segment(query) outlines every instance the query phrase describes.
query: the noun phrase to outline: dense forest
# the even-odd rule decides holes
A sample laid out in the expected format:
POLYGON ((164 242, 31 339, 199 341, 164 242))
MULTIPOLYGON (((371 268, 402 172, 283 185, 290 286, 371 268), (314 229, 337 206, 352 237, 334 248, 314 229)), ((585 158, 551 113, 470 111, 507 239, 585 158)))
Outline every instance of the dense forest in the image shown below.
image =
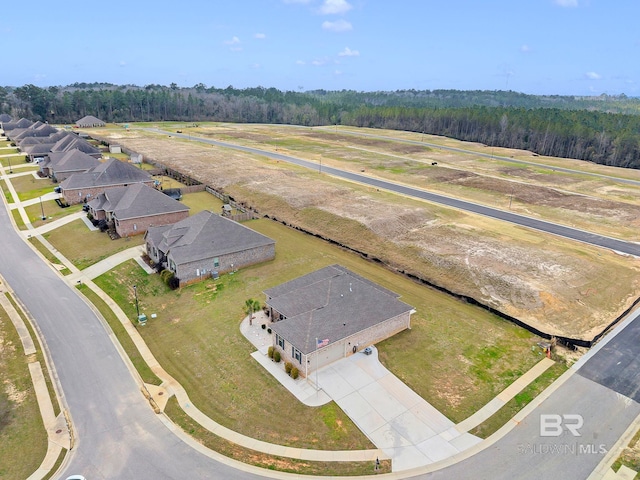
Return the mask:
POLYGON ((72 123, 86 115, 93 115, 108 122, 163 121, 222 121, 246 123, 278 123, 310 126, 336 124, 405 130, 440 135, 497 146, 526 149, 538 154, 581 159, 609 165, 640 169, 640 98, 604 95, 591 97, 530 95, 509 91, 406 90, 389 92, 326 91, 322 90, 299 92, 259 87, 245 89, 208 87, 201 83, 189 88, 176 86, 149 85, 145 86, 77 83, 64 87, 41 88, 33 85, 17 87, 0 87, 0 113, 58 124, 72 123))

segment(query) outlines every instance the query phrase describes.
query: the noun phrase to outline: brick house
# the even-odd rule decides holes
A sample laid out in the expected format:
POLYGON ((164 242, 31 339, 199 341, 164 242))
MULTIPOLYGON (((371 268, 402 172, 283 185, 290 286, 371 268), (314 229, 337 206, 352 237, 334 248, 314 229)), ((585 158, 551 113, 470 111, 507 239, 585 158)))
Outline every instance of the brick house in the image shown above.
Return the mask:
POLYGON ((124 187, 112 188, 100 194, 88 203, 89 212, 96 221, 105 220, 108 224, 112 224, 119 236, 124 237, 145 233, 150 226, 158 226, 169 225, 189 217, 189 207, 157 190, 142 183, 138 183, 124 187))
POLYGON ((100 164, 99 160, 77 149, 61 152, 50 152, 39 165, 40 170, 43 175, 51 177, 56 181, 62 181, 75 173, 83 173, 100 164))
POLYGON ((122 187, 137 183, 143 183, 151 187, 154 185, 154 181, 150 174, 132 165, 110 157, 108 160, 82 173, 76 173, 71 175, 60 183, 62 196, 67 203, 72 204, 76 204, 90 201, 98 195, 112 188, 122 187))
POLYGON ((410 317, 415 311, 412 307, 398 300, 399 295, 364 278, 339 265, 331 265, 265 291, 267 308, 273 322, 270 326, 273 332, 273 344, 281 353, 283 360, 291 362, 304 377, 316 369, 353 354, 362 349, 410 328, 410 317))
POLYGON ((169 226, 157 227, 149 227, 145 236, 147 254, 155 262, 174 272, 182 285, 214 275, 232 271, 251 265, 275 259, 275 241, 234 221, 208 211, 203 211, 186 219, 169 226))

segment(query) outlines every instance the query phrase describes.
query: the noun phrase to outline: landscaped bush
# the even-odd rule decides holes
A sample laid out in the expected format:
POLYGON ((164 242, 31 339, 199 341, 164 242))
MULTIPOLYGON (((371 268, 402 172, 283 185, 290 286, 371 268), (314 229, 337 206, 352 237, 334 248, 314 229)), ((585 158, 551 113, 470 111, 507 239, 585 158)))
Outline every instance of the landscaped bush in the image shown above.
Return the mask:
POLYGON ((285 372, 290 375, 292 370, 293 366, 291 362, 286 362, 285 365, 285 372))
POLYGON ((279 363, 281 359, 281 355, 279 351, 277 350, 275 350, 273 356, 273 360, 277 363, 279 363))
POLYGON ((180 282, 179 278, 174 275, 172 276, 171 276, 168 282, 168 285, 171 290, 175 290, 179 288, 180 284, 180 282))
POLYGON ((290 375, 293 379, 297 379, 299 375, 299 371, 297 367, 293 367, 291 370, 290 375))
POLYGON ((172 271, 170 270, 163 270, 160 274, 161 280, 166 284, 168 284, 169 279, 174 275, 172 271))

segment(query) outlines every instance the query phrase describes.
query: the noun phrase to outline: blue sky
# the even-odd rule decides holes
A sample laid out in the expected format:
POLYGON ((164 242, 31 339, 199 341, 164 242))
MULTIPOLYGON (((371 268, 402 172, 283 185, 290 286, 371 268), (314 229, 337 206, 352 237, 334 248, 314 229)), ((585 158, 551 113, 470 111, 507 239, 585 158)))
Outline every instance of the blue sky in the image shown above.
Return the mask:
POLYGON ((5 9, 0 17, 0 35, 3 40, 3 65, 0 69, 0 85, 18 86, 30 83, 41 86, 100 81, 118 84, 152 84, 192 86, 198 83, 218 87, 274 87, 282 90, 347 89, 362 91, 409 89, 510 90, 534 94, 584 95, 617 94, 640 96, 640 0, 182 0, 83 2, 61 4, 47 0, 34 0, 5 9))

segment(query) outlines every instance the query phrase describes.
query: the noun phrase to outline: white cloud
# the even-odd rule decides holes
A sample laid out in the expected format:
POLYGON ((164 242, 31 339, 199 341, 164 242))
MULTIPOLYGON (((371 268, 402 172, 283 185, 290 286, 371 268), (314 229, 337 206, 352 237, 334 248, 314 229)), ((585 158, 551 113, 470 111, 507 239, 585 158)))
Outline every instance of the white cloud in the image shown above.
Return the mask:
POLYGON ((255 35, 254 33, 254 38, 259 39, 265 39, 266 37, 267 36, 263 33, 256 33, 255 35))
POLYGON ((555 4, 561 7, 573 8, 578 7, 578 0, 554 0, 555 4))
POLYGON ((283 0, 283 3, 288 4, 307 4, 311 2, 311 0, 283 0))
POLYGON ((258 63, 254 63, 252 66, 253 69, 261 69, 262 67, 262 65, 258 63))
POLYGON ((320 13, 326 15, 339 14, 343 14, 350 10, 353 7, 345 0, 325 0, 320 8, 320 13))
POLYGON ((334 73, 334 75, 338 76, 342 75, 343 72, 339 70, 335 70, 334 73))
POLYGON ((352 30, 352 25, 348 21, 340 19, 334 22, 326 21, 322 23, 322 29, 338 32, 342 32, 352 30))
POLYGON ((119 66, 122 67, 126 66, 128 64, 123 60, 122 59, 119 63, 119 66))
POLYGON ((321 59, 317 59, 312 61, 311 64, 314 66, 322 66, 328 63, 328 60, 325 58, 321 59))
POLYGON ((240 39, 236 36, 235 36, 230 40, 225 40, 224 43, 228 45, 237 45, 241 43, 240 39))
POLYGON ((345 49, 337 54, 340 56, 360 56, 359 51, 355 50, 351 50, 349 47, 345 47, 345 49))
POLYGON ((585 75, 588 79, 594 80, 598 80, 601 79, 601 75, 600 75, 597 73, 592 71, 590 72, 586 72, 585 75))
POLYGON ((532 51, 531 47, 529 45, 525 44, 524 44, 520 47, 520 51, 524 53, 528 53, 532 51))
POLYGON ((296 63, 298 65, 305 65, 306 63, 305 61, 301 60, 297 60, 296 63))

